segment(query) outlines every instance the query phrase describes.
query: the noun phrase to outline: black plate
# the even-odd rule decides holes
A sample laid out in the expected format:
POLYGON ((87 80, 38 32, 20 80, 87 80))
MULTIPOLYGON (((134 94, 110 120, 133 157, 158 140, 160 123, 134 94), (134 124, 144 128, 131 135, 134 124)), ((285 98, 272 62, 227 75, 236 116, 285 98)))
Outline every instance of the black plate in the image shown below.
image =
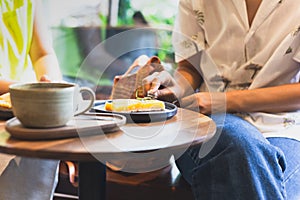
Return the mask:
POLYGON ((0 120, 7 120, 13 117, 14 117, 12 109, 4 108, 0 107, 0 120))
MULTIPOLYGON (((165 110, 161 111, 141 112, 114 112, 108 111, 104 108, 106 101, 98 101, 100 102, 96 102, 94 107, 93 107, 91 111, 98 112, 119 114, 125 116, 128 123, 145 123, 161 121, 165 121, 172 118, 172 117, 176 115, 177 111, 177 106, 173 104, 168 102, 164 102, 165 104, 165 110)), ((107 100, 110 101, 112 100, 107 100)))

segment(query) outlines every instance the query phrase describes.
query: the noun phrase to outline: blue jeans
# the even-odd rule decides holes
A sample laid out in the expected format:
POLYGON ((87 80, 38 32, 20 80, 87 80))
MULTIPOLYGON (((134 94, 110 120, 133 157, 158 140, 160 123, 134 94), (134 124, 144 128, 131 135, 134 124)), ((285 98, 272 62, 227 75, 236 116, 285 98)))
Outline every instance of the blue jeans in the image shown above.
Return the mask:
POLYGON ((253 126, 244 120, 234 115, 226 115, 224 123, 220 120, 220 125, 218 121, 219 116, 212 116, 217 123, 218 130, 215 138, 203 145, 212 146, 211 150, 203 157, 199 156, 200 146, 191 147, 180 157, 176 161, 178 167, 185 179, 191 184, 195 199, 204 200, 277 200, 285 199, 290 200, 300 200, 300 142, 292 139, 284 138, 273 138, 265 139, 259 131, 253 126))

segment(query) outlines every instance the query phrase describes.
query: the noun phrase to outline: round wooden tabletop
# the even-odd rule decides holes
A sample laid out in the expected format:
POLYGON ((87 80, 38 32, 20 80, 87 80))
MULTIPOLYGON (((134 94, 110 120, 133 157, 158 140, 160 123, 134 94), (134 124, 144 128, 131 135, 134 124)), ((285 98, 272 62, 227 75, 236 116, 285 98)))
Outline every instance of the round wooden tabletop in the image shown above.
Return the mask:
POLYGON ((154 154, 159 155, 165 153, 178 153, 182 152, 191 145, 198 144, 210 139, 214 134, 216 130, 216 126, 212 119, 204 115, 184 109, 178 108, 177 114, 172 118, 165 121, 149 123, 129 123, 122 125, 115 132, 103 133, 100 129, 98 134, 94 134, 89 136, 82 134, 78 130, 78 136, 64 139, 42 140, 21 140, 11 137, 10 133, 5 130, 6 121, 0 121, 0 152, 10 154, 21 156, 61 160, 88 161, 92 161, 96 159, 105 159, 124 158, 124 156, 132 156, 150 154, 154 154))

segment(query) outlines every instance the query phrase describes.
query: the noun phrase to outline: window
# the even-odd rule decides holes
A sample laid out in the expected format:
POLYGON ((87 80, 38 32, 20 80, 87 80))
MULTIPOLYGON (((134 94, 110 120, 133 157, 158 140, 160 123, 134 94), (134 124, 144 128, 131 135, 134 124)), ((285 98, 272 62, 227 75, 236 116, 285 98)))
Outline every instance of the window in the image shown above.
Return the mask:
POLYGON ((57 54, 63 74, 67 78, 73 78, 86 80, 95 84, 111 84, 114 76, 124 73, 136 57, 140 54, 158 55, 161 60, 170 68, 174 67, 166 63, 173 63, 173 54, 171 42, 171 32, 177 9, 178 0, 148 0, 146 1, 136 0, 43 0, 48 14, 47 18, 51 27, 53 33, 55 50, 57 54), (114 55, 121 46, 131 45, 138 42, 151 41, 147 33, 139 35, 132 36, 133 40, 126 39, 121 43, 109 45, 109 48, 104 47, 101 51, 94 53, 93 49, 104 42, 110 37, 127 30, 131 30, 138 26, 133 19, 134 14, 138 12, 141 13, 147 22, 149 27, 154 28, 158 49, 147 51, 142 51, 140 49, 135 52, 129 52, 123 55, 114 55), (103 62, 111 58, 115 60, 111 63, 103 62), (85 62, 88 57, 90 62, 85 62))

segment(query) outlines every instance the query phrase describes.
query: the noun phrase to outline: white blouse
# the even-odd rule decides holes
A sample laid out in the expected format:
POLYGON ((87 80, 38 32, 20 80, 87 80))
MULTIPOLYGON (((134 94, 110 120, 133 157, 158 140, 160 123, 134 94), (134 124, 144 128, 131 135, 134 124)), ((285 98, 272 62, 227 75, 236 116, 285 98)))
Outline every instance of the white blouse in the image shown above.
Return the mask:
MULTIPOLYGON (((216 0, 181 0, 179 4, 179 10, 174 28, 173 41, 176 54, 176 62, 185 59, 201 51, 201 59, 198 67, 203 74, 206 84, 200 88, 201 91, 217 91, 221 92, 233 90, 241 90, 259 88, 299 82, 300 76, 300 33, 300 0, 263 0, 254 18, 251 26, 249 26, 247 13, 246 2, 238 0, 228 0, 224 1, 216 0)), ((244 118, 257 127, 267 137, 276 136, 293 138, 300 141, 300 111, 271 114, 258 112, 252 113, 243 113, 244 118)))

